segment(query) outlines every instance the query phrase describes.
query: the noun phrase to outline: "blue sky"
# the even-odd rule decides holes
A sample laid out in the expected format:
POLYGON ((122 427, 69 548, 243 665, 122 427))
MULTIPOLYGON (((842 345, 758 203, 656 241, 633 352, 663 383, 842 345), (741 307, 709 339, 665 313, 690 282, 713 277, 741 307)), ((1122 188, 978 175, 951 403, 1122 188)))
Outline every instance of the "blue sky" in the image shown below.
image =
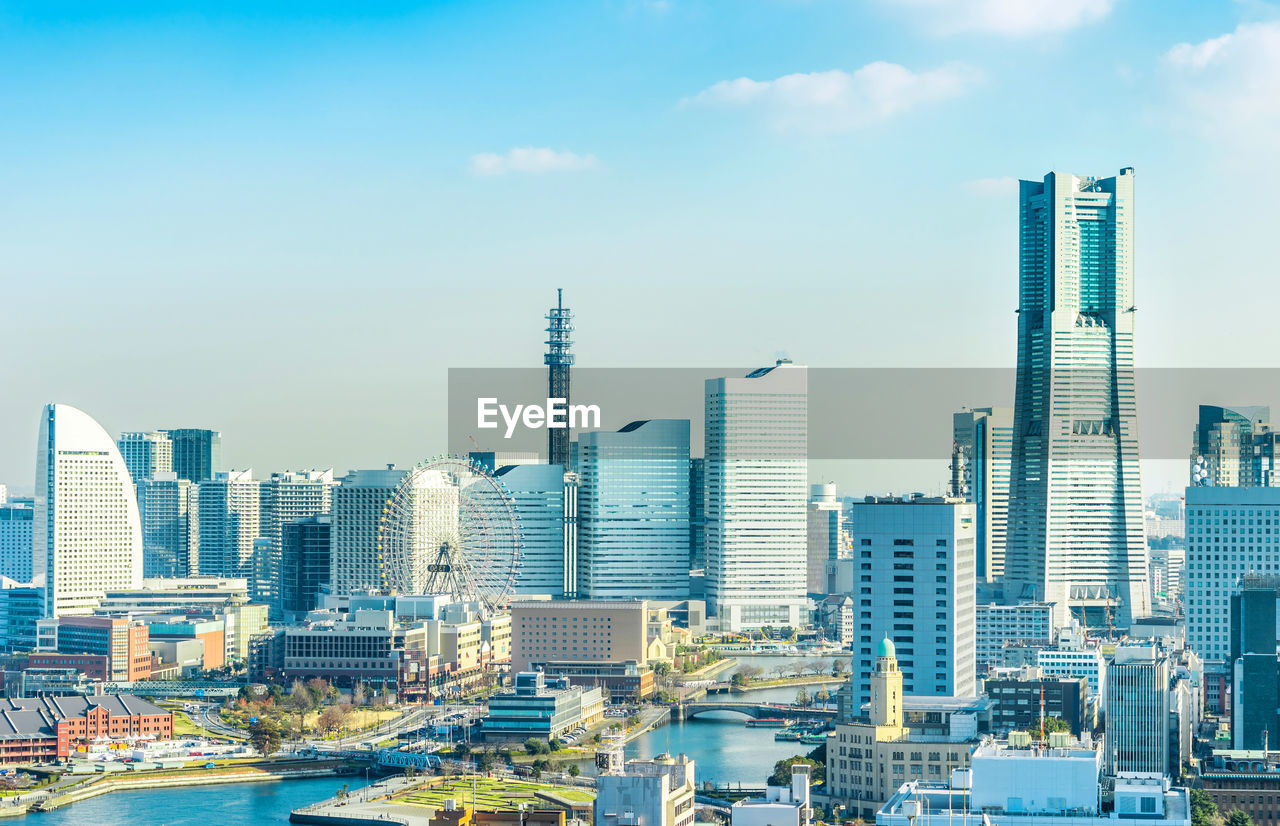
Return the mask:
POLYGON ((1280 12, 1268 3, 1114 0, 668 0, 589 3, 281 4, 0 4, 0 328, 7 354, 0 371, 0 481, 30 484, 38 406, 52 399, 82 406, 111 430, 203 425, 223 429, 228 463, 268 469, 408 461, 442 449, 445 368, 539 364, 542 310, 562 285, 578 315, 579 362, 593 366, 758 364, 782 353, 816 366, 1013 364, 1017 177, 1038 178, 1051 169, 1108 176, 1124 165, 1137 168, 1139 363, 1153 365, 1272 364, 1275 340, 1269 321, 1247 315, 1279 297, 1271 242, 1279 211, 1268 194, 1280 181, 1280 12))

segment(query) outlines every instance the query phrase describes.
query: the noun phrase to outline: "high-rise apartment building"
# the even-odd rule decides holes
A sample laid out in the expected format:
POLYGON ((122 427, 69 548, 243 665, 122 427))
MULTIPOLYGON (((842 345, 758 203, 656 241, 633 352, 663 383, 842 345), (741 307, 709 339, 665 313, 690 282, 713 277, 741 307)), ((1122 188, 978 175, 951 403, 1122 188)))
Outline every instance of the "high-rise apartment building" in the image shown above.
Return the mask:
POLYGON ((774 366, 758 369, 741 378, 718 378, 705 381, 704 466, 706 537, 706 587, 709 613, 716 617, 720 631, 735 631, 766 626, 801 626, 807 610, 807 503, 808 397, 806 368, 781 360, 774 366))
POLYGON ((1128 167, 1112 178, 1098 179, 1051 172, 1041 181, 1020 182, 1018 358, 1005 581, 1006 599, 1034 599, 1056 603, 1062 625, 1069 607, 1085 610, 1089 625, 1106 626, 1108 610, 1115 625, 1126 628, 1131 618, 1149 614, 1146 549, 1140 479, 1134 372, 1134 174, 1128 167))
POLYGON ((1112 776, 1122 772, 1153 773, 1159 775, 1170 774, 1169 754, 1170 700, 1170 670, 1168 658, 1155 646, 1119 646, 1108 673, 1106 693, 1106 711, 1105 764, 1107 773, 1112 776))
POLYGON ((1007 528, 1013 433, 1013 408, 989 407, 966 410, 953 414, 953 455, 952 459, 954 495, 976 504, 977 526, 977 575, 980 582, 995 582, 1002 579, 1007 542, 1007 528))
POLYGON ((806 587, 810 594, 828 594, 827 570, 829 563, 839 558, 842 533, 844 526, 842 503, 837 497, 835 483, 812 485, 807 514, 807 562, 806 587))
POLYGON ((135 486, 143 540, 143 577, 184 577, 192 571, 191 559, 197 548, 198 531, 193 534, 189 517, 189 508, 193 487, 191 482, 180 478, 172 471, 154 473, 146 478, 137 478, 135 486))
POLYGON ((271 605, 274 611, 280 610, 279 598, 283 586, 279 580, 284 574, 282 565, 283 547, 283 527, 294 521, 319 514, 329 513, 332 507, 333 491, 336 485, 332 469, 274 473, 260 484, 260 521, 259 536, 267 541, 265 557, 258 565, 259 579, 277 598, 271 605))
POLYGON ((506 465, 497 469, 496 474, 511 495, 520 524, 522 543, 522 559, 515 588, 517 595, 546 594, 555 597, 564 596, 566 591, 566 561, 568 554, 566 530, 568 523, 566 505, 570 493, 562 466, 542 464, 506 465))
POLYGON ((578 440, 578 593, 582 598, 679 600, 689 597, 689 420, 660 420, 633 421, 616 432, 584 432, 578 440))
POLYGON ((302 518, 282 525, 281 582, 280 597, 282 613, 289 618, 296 619, 319 607, 320 594, 327 588, 330 572, 332 517, 329 513, 302 518))
POLYGON ((215 472, 213 477, 197 484, 191 509, 198 534, 196 559, 197 573, 208 576, 254 578, 254 541, 260 537, 260 482, 253 479, 252 469, 240 471, 215 472))
POLYGON ((172 445, 171 454, 171 469, 182 479, 194 482, 210 481, 216 472, 221 472, 221 432, 203 429, 183 428, 160 431, 169 437, 172 445))
POLYGON ((141 583, 143 550, 139 515, 131 478, 115 443, 102 427, 84 412, 65 404, 48 404, 44 409, 39 428, 33 522, 33 577, 43 577, 45 592, 45 612, 48 617, 90 613, 106 589, 137 587, 141 583))
POLYGON ((976 695, 975 566, 974 505, 956 499, 936 498, 869 498, 867 502, 853 504, 850 513, 854 575, 854 593, 857 628, 851 682, 855 703, 871 701, 872 652, 877 640, 892 639, 907 695, 968 696, 976 695))
POLYGON ((1186 562, 1184 583, 1187 645, 1205 662, 1206 708, 1217 711, 1227 712, 1225 687, 1229 684, 1231 643, 1227 621, 1232 595, 1240 588, 1243 577, 1250 574, 1280 574, 1280 487, 1188 487, 1185 492, 1186 562))
POLYGON ((0 504, 0 574, 22 583, 30 583, 32 578, 34 509, 24 506, 0 504))
POLYGON ((406 472, 389 465, 387 469, 350 471, 333 492, 333 506, 332 547, 330 557, 330 582, 332 593, 339 595, 349 594, 354 590, 384 588, 385 579, 377 547, 379 523, 387 503, 403 480, 406 472))
POLYGON ((1222 486, 1251 487, 1280 485, 1275 459, 1278 434, 1272 431, 1269 406, 1242 406, 1226 407, 1200 404, 1190 459, 1190 486, 1222 486))
POLYGON ((1231 726, 1234 748, 1244 750, 1269 749, 1274 737, 1280 737, 1280 659, 1277 655, 1277 644, 1280 640, 1277 629, 1280 601, 1280 575, 1245 575, 1238 592, 1231 597, 1230 623, 1231 649, 1230 655, 1232 687, 1231 726))
POLYGON ((172 468, 172 443, 168 435, 160 430, 152 432, 128 432, 122 433, 117 445, 134 482, 151 478, 157 474, 170 472, 172 468))

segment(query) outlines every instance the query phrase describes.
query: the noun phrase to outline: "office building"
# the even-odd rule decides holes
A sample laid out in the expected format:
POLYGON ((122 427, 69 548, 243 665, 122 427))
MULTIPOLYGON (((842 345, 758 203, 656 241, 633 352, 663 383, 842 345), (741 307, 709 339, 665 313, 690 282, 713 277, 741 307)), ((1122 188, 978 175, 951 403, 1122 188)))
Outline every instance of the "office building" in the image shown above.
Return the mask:
POLYGON ((172 442, 167 434, 161 431, 152 432, 128 432, 122 433, 117 445, 134 482, 152 478, 161 473, 168 473, 172 471, 172 442))
POLYGON ((1063 732, 1051 736, 1048 749, 1031 748, 1026 736, 1003 742, 985 743, 974 749, 971 770, 957 773, 948 781, 914 780, 903 784, 875 815, 876 826, 912 826, 916 823, 948 823, 954 826, 1082 826, 1126 821, 1151 826, 1191 826, 1191 807, 1188 789, 1172 786, 1168 778, 1146 774, 1128 774, 1115 779, 1109 807, 1104 810, 1099 790, 1103 782, 1100 748, 1092 741, 1075 742, 1063 732))
POLYGON ((1059 641, 1058 645, 1041 649, 1036 652, 1035 665, 1049 678, 1086 678, 1090 695, 1106 697, 1108 661, 1096 643, 1075 645, 1059 641))
POLYGON ((997 733, 1006 734, 1012 731, 1027 731, 1039 739, 1040 718, 1054 717, 1064 721, 1073 737, 1078 737, 1089 730, 1087 714, 1088 681, 1085 677, 1069 678, 1050 678, 1037 667, 1027 667, 1014 671, 1004 670, 986 679, 984 690, 996 704, 993 713, 993 728, 997 733))
POLYGON ((1230 681, 1230 641, 1226 619, 1229 615, 1231 597, 1240 587, 1242 579, 1246 574, 1280 574, 1280 488, 1191 487, 1186 490, 1186 538, 1185 599, 1187 645, 1204 661, 1206 676, 1206 707, 1212 711, 1227 712, 1225 687, 1230 681))
POLYGON ((706 537, 706 596, 709 610, 723 633, 770 626, 802 626, 807 612, 807 463, 808 404, 807 369, 780 359, 775 366, 758 369, 742 378, 719 378, 705 381, 704 466, 706 537))
POLYGON ((1276 751, 1215 749, 1211 757, 1201 760, 1199 776, 1201 786, 1222 813, 1238 809, 1249 815, 1256 826, 1280 826, 1280 765, 1273 756, 1276 751))
POLYGON ((184 428, 160 431, 171 441, 171 470, 177 474, 178 478, 198 483, 210 480, 222 469, 221 452, 221 432, 203 429, 184 428))
POLYGON ((827 567, 830 562, 839 558, 844 527, 842 504, 837 497, 835 483, 812 485, 807 514, 807 566, 806 587, 810 594, 828 594, 827 567))
POLYGON ((484 741, 521 740, 529 738, 549 739, 555 738, 580 726, 590 725, 602 719, 605 701, 600 689, 571 686, 566 678, 548 678, 541 672, 516 672, 512 691, 491 695, 488 705, 488 714, 482 719, 481 730, 484 741))
MULTIPOLYGON (((650 760, 630 760, 623 766, 611 767, 597 775, 594 808, 594 826, 692 826, 695 821, 695 799, 696 787, 694 761, 684 755, 661 754, 650 760)), ((609 756, 611 761, 622 762, 619 751, 601 753, 609 756)))
POLYGON ((252 590, 254 575, 254 541, 260 537, 260 482, 254 480, 252 469, 240 471, 216 472, 212 477, 196 486, 190 513, 196 527, 198 542, 195 556, 196 572, 203 576, 249 578, 252 590))
POLYGON ((106 589, 136 586, 141 581, 143 552, 140 521, 131 478, 113 439, 91 417, 70 405, 52 404, 45 406, 39 427, 33 524, 33 577, 45 586, 45 616, 90 613, 106 589))
POLYGON ((566 561, 569 556, 567 528, 569 524, 567 508, 573 488, 566 484, 564 469, 558 465, 536 464, 521 464, 498 467, 496 474, 511 496, 519 520, 522 543, 522 558, 515 589, 517 594, 526 595, 535 594, 563 597, 568 583, 566 576, 566 561))
POLYGON ((978 580, 985 582, 997 582, 1003 577, 1012 452, 1013 408, 989 407, 964 410, 953 415, 952 495, 974 503, 976 507, 976 555, 978 580))
POLYGON ((354 591, 384 588, 385 580, 377 547, 379 523, 388 500, 393 496, 406 475, 405 471, 390 466, 381 470, 353 470, 340 480, 341 484, 333 491, 333 515, 330 583, 332 594, 349 594, 354 591))
POLYGON ((1030 602, 1011 605, 989 603, 977 605, 975 613, 975 652, 977 668, 981 671, 1003 665, 1003 650, 1008 645, 1029 645, 1041 647, 1051 646, 1054 640, 1053 625, 1053 606, 1047 603, 1030 602))
POLYGON ((37 640, 37 623, 43 616, 43 589, 33 584, 16 581, 8 577, 0 576, 0 636, 0 651, 9 652, 29 651, 35 648, 37 640))
POLYGON ((320 596, 329 587, 332 517, 329 513, 286 522, 282 527, 281 586, 281 608, 286 617, 297 619, 320 606, 320 596))
POLYGON ((196 577, 178 578, 145 578, 137 588, 108 590, 96 610, 110 614, 165 612, 189 608, 204 611, 219 609, 231 603, 246 601, 248 594, 248 581, 242 578, 196 577))
POLYGON ((1280 742, 1280 657, 1277 653, 1280 635, 1277 631, 1278 605, 1280 598, 1280 574, 1258 575, 1244 575, 1238 592, 1231 597, 1229 624, 1231 647, 1229 659, 1233 689, 1231 708, 1231 729, 1235 750, 1260 750, 1280 742))
POLYGON ((1233 406, 1199 405, 1190 459, 1190 486, 1231 487, 1265 487, 1280 484, 1280 477, 1275 477, 1276 435, 1271 431, 1269 406, 1233 406))
POLYGON ((870 699, 873 644, 887 637, 895 643, 908 695, 970 696, 976 693, 975 607, 975 533, 973 504, 952 499, 917 497, 913 499, 868 497, 867 501, 852 504, 850 512, 853 561, 857 567, 852 595, 856 603, 858 641, 854 646, 855 698, 864 703, 870 699))
POLYGON ((1168 658, 1156 646, 1119 646, 1108 672, 1106 687, 1106 749, 1105 762, 1107 775, 1114 776, 1123 773, 1149 773, 1161 776, 1177 773, 1178 767, 1170 764, 1170 746, 1168 734, 1170 725, 1170 668, 1168 658))
MULTIPOLYGON (((62 655, 94 655, 104 658, 105 668, 99 679, 115 682, 129 682, 149 678, 151 667, 148 627, 144 624, 120 617, 78 616, 63 616, 58 618, 42 620, 37 625, 37 651, 62 655)), ((40 665, 52 667, 57 664, 47 658, 40 665)))
POLYGON ((705 508, 705 459, 701 457, 690 457, 690 503, 689 507, 690 519, 690 570, 705 570, 705 533, 706 529, 705 508))
POLYGON ((644 699, 654 692, 653 672, 648 663, 647 602, 638 600, 517 600, 511 604, 511 672, 539 670, 549 675, 566 676, 576 685, 599 685, 620 696, 644 699))
POLYGON ((874 670, 870 676, 868 714, 864 716, 852 688, 860 677, 856 672, 841 693, 841 709, 835 725, 835 735, 827 740, 827 792, 833 804, 843 805, 849 816, 867 818, 906 781, 929 779, 937 782, 949 777, 953 770, 968 766, 970 748, 979 736, 978 710, 989 713, 990 703, 960 701, 950 708, 927 705, 916 716, 925 720, 929 730, 918 730, 909 725, 907 707, 910 702, 930 701, 942 698, 907 698, 904 693, 904 678, 893 641, 885 638, 877 644, 874 670))
POLYGON ((33 572, 32 568, 34 509, 29 507, 14 505, 0 504, 0 575, 22 582, 31 582, 33 572))
POLYGON ((689 420, 648 420, 631 422, 616 432, 602 431, 583 433, 578 440, 578 596, 589 599, 653 599, 676 600, 689 598, 689 420))
POLYGON ((143 576, 147 578, 187 576, 192 570, 191 560, 198 550, 198 530, 193 533, 189 515, 193 488, 191 483, 171 471, 156 473, 149 477, 136 479, 135 485, 143 543, 143 576))
POLYGON ((1134 174, 1128 167, 1113 178, 1099 179, 1050 172, 1042 182, 1020 182, 1018 353, 1008 537, 1004 575, 1006 599, 1053 601, 1059 613, 1056 624, 1065 625, 1068 609, 1083 609, 1090 627, 1105 627, 1108 609, 1119 628, 1149 613, 1146 551, 1140 481, 1134 371, 1134 174))

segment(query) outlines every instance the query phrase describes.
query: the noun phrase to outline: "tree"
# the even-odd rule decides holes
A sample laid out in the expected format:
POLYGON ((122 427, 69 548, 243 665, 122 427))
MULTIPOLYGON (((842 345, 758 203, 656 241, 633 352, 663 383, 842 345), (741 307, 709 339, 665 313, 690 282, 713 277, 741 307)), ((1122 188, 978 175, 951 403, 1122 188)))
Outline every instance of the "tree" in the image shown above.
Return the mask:
POLYGON ((481 772, 488 772, 492 770, 496 762, 496 757, 494 753, 488 750, 479 753, 476 759, 477 770, 481 772))
POLYGON ((817 761, 797 755, 792 757, 779 760, 775 763, 773 771, 767 780, 767 785, 778 786, 789 786, 791 781, 791 766, 799 764, 814 767, 819 765, 817 761))
POLYGON ((524 749, 527 754, 536 755, 548 753, 550 749, 548 743, 535 737, 530 737, 524 743, 524 749))
POLYGON ((549 752, 557 752, 563 749, 564 746, 561 740, 552 737, 547 744, 549 752))
POLYGON ((662 677, 670 675, 672 671, 672 667, 670 663, 663 661, 658 661, 653 666, 653 670, 656 675, 662 677))
POLYGON ((831 666, 831 672, 833 676, 841 676, 847 667, 845 662, 840 659, 833 659, 831 666))
POLYGON ((540 778, 543 773, 549 766, 549 761, 543 758, 538 758, 533 761, 530 767, 532 772, 532 775, 535 779, 540 778))
POLYGON ((730 680, 731 685, 737 687, 744 687, 749 684, 749 679, 744 673, 739 672, 734 674, 733 674, 730 680))
POLYGON ((1212 826, 1214 818, 1220 816, 1218 809, 1210 795, 1202 789, 1192 787, 1190 791, 1191 813, 1192 826, 1212 826))
POLYGON ((1254 822, 1252 818, 1248 813, 1238 809, 1233 809, 1227 813, 1225 820, 1226 826, 1254 826, 1254 822))
POLYGON ((1057 732, 1065 732, 1070 733, 1070 725, 1058 716, 1048 716, 1044 718, 1044 731, 1045 735, 1057 732))
POLYGON ((570 776, 574 777, 578 777, 580 775, 581 771, 577 763, 570 763, 568 767, 567 772, 570 776))
POLYGON ((795 700, 796 705, 807 706, 810 701, 810 696, 807 690, 802 686, 798 691, 795 700))
POLYGON ((251 724, 249 730, 249 739, 254 748, 266 757, 279 750, 281 743, 281 733, 275 722, 269 718, 261 717, 251 724))
POLYGON ((795 638, 796 631, 794 627, 788 625, 782 627, 780 633, 781 637, 786 640, 791 640, 795 638))
POLYGON ((317 719, 317 728, 323 733, 331 733, 342 727, 345 716, 341 706, 331 706, 324 709, 317 719))

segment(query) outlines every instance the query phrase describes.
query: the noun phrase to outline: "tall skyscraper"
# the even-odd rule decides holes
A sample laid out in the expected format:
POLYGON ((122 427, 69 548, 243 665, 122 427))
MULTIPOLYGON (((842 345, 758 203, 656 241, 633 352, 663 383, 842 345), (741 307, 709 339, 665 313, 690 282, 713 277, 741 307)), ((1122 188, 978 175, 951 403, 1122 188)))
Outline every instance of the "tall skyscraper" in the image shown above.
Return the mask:
POLYGON ((1020 182, 1018 357, 1008 541, 1005 566, 1005 598, 1046 600, 1058 606, 1058 620, 1064 624, 1068 606, 1084 610, 1089 625, 1105 626, 1109 620, 1121 627, 1150 612, 1140 475, 1134 377, 1134 175, 1129 167, 1113 178, 1097 179, 1050 172, 1042 182, 1020 182))
POLYGON ((1170 774, 1169 744, 1170 710, 1170 667, 1168 659, 1156 646, 1117 646, 1114 663, 1109 667, 1106 685, 1106 717, 1105 756, 1107 773, 1112 776, 1122 772, 1137 772, 1164 775, 1170 774))
POLYGON ((253 479, 252 469, 240 471, 216 472, 213 477, 197 485, 192 509, 198 533, 196 560, 198 574, 208 576, 254 578, 254 541, 260 537, 260 482, 253 479))
POLYGON ((1270 426, 1270 411, 1268 406, 1235 406, 1231 408, 1213 405, 1199 405, 1190 460, 1190 486, 1252 487, 1280 486, 1280 475, 1275 464, 1277 435, 1270 426))
POLYGON ((632 422, 615 432, 584 432, 578 440, 578 595, 591 599, 643 599, 676 600, 689 597, 689 420, 658 419, 632 422))
POLYGON ((789 625, 799 627, 806 618, 808 394, 806 369, 781 359, 775 366, 758 369, 742 378, 718 378, 705 381, 704 467, 706 495, 706 583, 708 607, 722 631, 789 625))
POLYGON ((137 479, 135 484, 143 541, 143 577, 187 577, 192 570, 190 563, 192 555, 197 549, 198 541, 193 543, 189 517, 192 483, 170 471, 156 473, 150 477, 137 479))
POLYGON ((33 524, 33 577, 44 577, 46 617, 91 613, 106 589, 137 588, 141 584, 143 549, 140 521, 131 477, 114 441, 101 426, 83 411, 62 403, 45 406, 39 427, 33 524))
POLYGON ((827 570, 829 563, 839 558, 841 537, 844 525, 842 503, 837 497, 835 483, 812 485, 808 507, 807 522, 808 541, 807 546, 807 591, 813 594, 827 594, 827 570))
POLYGON ((566 594, 566 504, 568 491, 563 468, 558 465, 536 464, 500 466, 495 473, 511 495, 520 524, 522 543, 522 560, 515 589, 518 595, 547 594, 557 598, 566 594))
POLYGON ((172 445, 172 469, 180 479, 186 479, 193 482, 200 482, 212 479, 215 473, 221 471, 221 432, 203 429, 185 428, 160 431, 168 436, 172 445))
POLYGON ((159 431, 153 432, 130 432, 122 433, 117 445, 134 481, 152 478, 159 473, 166 473, 172 470, 172 442, 166 433, 159 431))
POLYGON ((354 590, 385 588, 384 576, 377 546, 379 524, 387 503, 403 480, 406 472, 391 465, 384 469, 350 471, 333 492, 330 570, 331 593, 341 595, 349 594, 354 590))
POLYGON ((983 582, 993 582, 1002 579, 1005 561, 1013 433, 1013 408, 989 407, 966 410, 953 414, 953 425, 952 494, 975 504, 977 525, 977 578, 983 582))
POLYGON ((907 695, 970 696, 976 694, 976 630, 974 505, 957 499, 929 498, 902 499, 868 497, 868 501, 852 503, 850 514, 853 559, 856 569, 853 593, 857 622, 851 682, 855 702, 865 703, 871 700, 872 651, 875 641, 890 638, 896 646, 907 695))
MULTIPOLYGON (((331 512, 333 491, 336 486, 332 469, 304 471, 275 473, 261 483, 259 536, 269 541, 268 559, 277 563, 282 559, 282 527, 298 519, 331 512)), ((263 568, 263 576, 269 576, 270 564, 263 568)), ((273 589, 278 595, 282 587, 278 582, 273 589)), ((275 572, 280 575, 283 571, 278 567, 275 572)))
POLYGON ((705 556, 705 478, 703 457, 690 457, 690 569, 705 569, 705 556))
MULTIPOLYGON (((557 289, 558 305, 547 312, 547 350, 543 361, 548 367, 548 398, 563 399, 566 406, 570 399, 570 371, 574 361, 572 350, 573 313, 563 305, 562 290, 557 289)), ((548 428, 548 464, 559 465, 563 468, 570 469, 570 431, 567 426, 562 428, 548 428)))

